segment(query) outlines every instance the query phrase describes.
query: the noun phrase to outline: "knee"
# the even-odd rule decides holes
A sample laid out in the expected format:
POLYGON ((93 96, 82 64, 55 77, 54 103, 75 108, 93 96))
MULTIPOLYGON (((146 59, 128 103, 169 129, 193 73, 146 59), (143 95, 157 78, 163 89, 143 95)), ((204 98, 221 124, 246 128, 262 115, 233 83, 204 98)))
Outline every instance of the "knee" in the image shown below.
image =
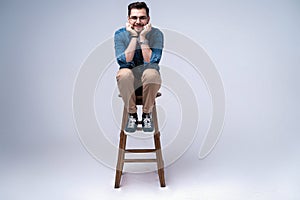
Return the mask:
POLYGON ((145 84, 153 83, 156 84, 161 84, 161 78, 159 72, 155 69, 146 69, 143 74, 142 77, 142 82, 145 84))
POLYGON ((116 78, 118 82, 128 81, 132 81, 134 80, 134 76, 131 69, 123 68, 125 69, 120 69, 117 74, 116 78))

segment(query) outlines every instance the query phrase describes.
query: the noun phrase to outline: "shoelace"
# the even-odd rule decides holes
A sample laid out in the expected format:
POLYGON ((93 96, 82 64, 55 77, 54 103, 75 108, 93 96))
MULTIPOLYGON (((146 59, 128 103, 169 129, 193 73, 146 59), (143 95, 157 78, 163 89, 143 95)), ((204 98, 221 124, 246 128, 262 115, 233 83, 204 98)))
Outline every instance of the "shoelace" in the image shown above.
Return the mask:
POLYGON ((128 127, 130 128, 134 128, 136 123, 136 118, 135 118, 132 116, 129 117, 128 127))
POLYGON ((147 116, 146 116, 143 121, 144 123, 144 127, 147 128, 151 128, 152 123, 151 125, 151 119, 147 116))

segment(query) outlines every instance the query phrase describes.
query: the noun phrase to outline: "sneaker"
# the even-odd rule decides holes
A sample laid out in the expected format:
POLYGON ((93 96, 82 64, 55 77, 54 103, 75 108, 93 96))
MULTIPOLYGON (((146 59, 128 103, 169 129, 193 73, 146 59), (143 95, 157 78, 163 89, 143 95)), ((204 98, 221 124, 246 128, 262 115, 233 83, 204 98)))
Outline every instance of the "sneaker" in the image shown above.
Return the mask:
POLYGON ((153 132, 154 130, 153 124, 152 117, 151 113, 143 113, 142 118, 142 128, 144 132, 153 132))
POLYGON ((136 131, 138 123, 138 118, 137 113, 129 113, 128 118, 127 125, 126 123, 125 131, 128 132, 132 133, 136 131))

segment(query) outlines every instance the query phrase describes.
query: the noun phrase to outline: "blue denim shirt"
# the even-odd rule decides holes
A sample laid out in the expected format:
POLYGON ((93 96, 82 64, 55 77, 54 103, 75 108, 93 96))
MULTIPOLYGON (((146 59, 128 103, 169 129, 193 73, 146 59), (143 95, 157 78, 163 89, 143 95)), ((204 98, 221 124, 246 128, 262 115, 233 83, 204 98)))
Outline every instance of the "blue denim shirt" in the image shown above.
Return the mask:
POLYGON ((126 62, 125 51, 127 48, 129 44, 131 39, 130 34, 126 29, 127 28, 122 28, 116 31, 114 35, 115 54, 117 61, 120 66, 120 70, 122 68, 127 68, 131 69, 139 66, 143 68, 143 69, 152 68, 157 69, 159 72, 159 65, 158 65, 161 59, 163 47, 163 33, 157 28, 152 27, 151 31, 146 35, 146 38, 149 42, 149 47, 151 48, 152 52, 151 56, 150 61, 149 63, 144 61, 142 54, 142 52, 139 44, 137 44, 137 45, 133 59, 131 62, 126 62))

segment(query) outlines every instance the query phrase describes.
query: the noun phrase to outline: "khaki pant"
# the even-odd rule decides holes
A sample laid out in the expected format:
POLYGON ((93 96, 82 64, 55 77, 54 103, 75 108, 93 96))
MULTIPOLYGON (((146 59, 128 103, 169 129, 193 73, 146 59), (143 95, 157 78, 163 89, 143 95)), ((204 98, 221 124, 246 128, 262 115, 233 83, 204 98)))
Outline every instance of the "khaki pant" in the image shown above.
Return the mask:
POLYGON ((116 75, 119 90, 124 102, 125 106, 128 110, 129 113, 137 113, 136 100, 135 91, 138 87, 143 86, 143 112, 148 113, 152 112, 152 109, 155 102, 156 95, 161 85, 161 78, 159 72, 155 69, 145 69, 142 74, 140 79, 134 76, 133 70, 127 68, 123 68, 118 71, 117 76, 116 75))

